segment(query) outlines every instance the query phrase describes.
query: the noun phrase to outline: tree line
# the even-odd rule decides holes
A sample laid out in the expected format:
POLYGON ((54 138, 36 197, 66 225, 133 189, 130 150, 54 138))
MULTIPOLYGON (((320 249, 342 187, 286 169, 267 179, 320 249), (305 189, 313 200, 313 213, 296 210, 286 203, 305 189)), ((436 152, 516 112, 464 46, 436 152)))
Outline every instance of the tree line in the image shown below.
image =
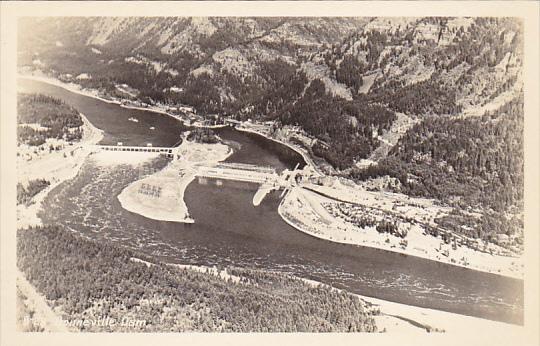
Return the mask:
POLYGON ((146 324, 135 329, 105 326, 80 327, 86 331, 122 331, 171 332, 194 331, 233 332, 372 332, 377 331, 372 312, 357 296, 323 286, 313 286, 290 276, 247 269, 229 269, 228 273, 240 279, 221 279, 211 274, 182 269, 162 263, 127 249, 93 241, 58 227, 45 226, 17 231, 17 265, 26 277, 53 306, 62 308, 64 319, 82 319, 110 317, 119 320, 123 317, 145 320, 146 324), (152 265, 133 261, 134 256, 149 261, 152 265))
POLYGON ((17 204, 24 204, 28 205, 31 201, 33 197, 42 191, 50 185, 50 182, 44 179, 36 179, 29 181, 26 187, 21 183, 17 183, 17 204))
POLYGON ((28 126, 19 126, 17 131, 18 143, 20 144, 24 143, 33 146, 38 146, 46 142, 48 138, 64 139, 69 142, 81 140, 82 136, 82 131, 80 128, 83 124, 82 118, 76 109, 55 98, 39 94, 18 94, 17 103, 18 108, 17 113, 17 120, 18 124, 37 124, 43 128, 38 130, 28 126))

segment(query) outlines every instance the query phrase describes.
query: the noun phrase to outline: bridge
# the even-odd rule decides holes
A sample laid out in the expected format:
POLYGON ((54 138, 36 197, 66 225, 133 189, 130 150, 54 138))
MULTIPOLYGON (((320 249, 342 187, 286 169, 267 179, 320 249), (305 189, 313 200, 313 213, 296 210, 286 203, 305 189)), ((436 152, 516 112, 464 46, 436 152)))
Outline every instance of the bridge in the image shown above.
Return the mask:
POLYGON ((112 145, 93 145, 94 149, 98 151, 110 151, 133 152, 143 152, 158 153, 166 155, 168 157, 174 158, 176 153, 178 149, 177 147, 164 147, 142 146, 134 146, 112 145))

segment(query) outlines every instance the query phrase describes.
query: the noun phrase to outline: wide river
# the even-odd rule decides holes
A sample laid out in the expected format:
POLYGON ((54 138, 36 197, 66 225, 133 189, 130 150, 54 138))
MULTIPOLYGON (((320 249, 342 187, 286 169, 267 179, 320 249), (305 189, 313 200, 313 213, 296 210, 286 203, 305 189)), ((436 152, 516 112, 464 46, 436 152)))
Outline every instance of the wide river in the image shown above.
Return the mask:
MULTIPOLYGON (((90 238, 129 247, 170 262, 198 265, 249 267, 282 272, 322 282, 359 294, 397 302, 518 324, 523 324, 523 281, 466 269, 405 255, 359 246, 339 244, 312 237, 291 227, 282 220, 277 212, 280 192, 270 193, 257 208, 252 205, 252 198, 257 188, 255 184, 225 181, 221 186, 214 181, 193 181, 186 190, 185 199, 195 224, 185 224, 152 220, 124 210, 117 201, 117 195, 130 183, 140 177, 141 171, 125 165, 99 167, 90 156, 77 177, 60 185, 50 193, 44 204, 49 207, 41 214, 45 222, 62 224, 90 238)), ((183 130, 181 123, 171 117, 153 112, 127 109, 41 82, 20 79, 18 87, 22 92, 37 92, 59 98, 77 108, 97 127, 105 131, 104 144, 122 142, 126 145, 145 145, 150 142, 155 146, 171 146, 178 141, 183 130), (136 118, 138 122, 129 121, 130 116, 136 118)), ((286 147, 261 137, 226 128, 218 131, 221 137, 236 150, 226 161, 272 166, 279 170, 304 163, 300 156, 286 147)), ((157 169, 164 164, 157 159, 153 164, 157 169)))

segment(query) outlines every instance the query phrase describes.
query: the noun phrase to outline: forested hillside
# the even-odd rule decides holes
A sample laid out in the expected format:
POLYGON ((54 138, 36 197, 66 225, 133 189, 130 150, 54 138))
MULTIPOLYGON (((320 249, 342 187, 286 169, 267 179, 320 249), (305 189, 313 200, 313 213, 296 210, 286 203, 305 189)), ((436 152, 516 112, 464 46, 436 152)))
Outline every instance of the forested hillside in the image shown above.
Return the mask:
POLYGON ((314 152, 326 159, 336 168, 343 169, 366 157, 380 144, 376 137, 396 119, 381 107, 415 116, 454 114, 483 107, 491 102, 504 103, 521 89, 522 39, 521 22, 506 18, 435 18, 69 18, 23 19, 20 25, 20 67, 43 70, 60 78, 101 90, 111 96, 138 99, 148 103, 189 104, 204 114, 213 113, 243 119, 278 119, 287 124, 298 124, 309 134, 328 144, 329 148, 314 148, 314 152), (367 109, 356 118, 360 124, 351 119, 350 108, 367 109), (335 107, 333 98, 342 101, 353 101, 352 105, 335 107), (346 150, 339 147, 344 137, 353 144, 346 150), (117 87, 124 83, 135 93, 127 94, 117 87), (383 119, 373 116, 373 105, 378 105, 383 119), (334 122, 339 131, 328 127, 329 118, 334 122), (315 94, 320 101, 316 106, 312 102, 315 94))
POLYGON ((396 117, 394 113, 379 105, 369 103, 361 99, 347 101, 328 94, 325 90, 324 84, 320 80, 314 79, 302 96, 294 104, 285 106, 274 113, 270 113, 270 116, 274 115, 284 125, 299 125, 306 131, 318 139, 312 149, 314 154, 325 159, 336 168, 343 169, 349 167, 357 160, 366 158, 369 154, 379 144, 375 134, 388 130, 396 117))
POLYGON ((522 207, 523 191, 523 99, 517 99, 495 111, 478 118, 445 118, 436 117, 430 118, 415 126, 400 140, 380 166, 381 170, 387 169, 402 180, 402 187, 406 193, 453 200, 458 204, 475 206, 485 205, 502 212, 508 206, 522 207), (401 178, 406 175, 406 179, 401 178))
POLYGON ((483 211, 480 219, 463 214, 451 215, 440 221, 446 226, 450 226, 460 232, 471 236, 488 239, 502 233, 514 234, 522 231, 523 222, 519 216, 523 209, 524 177, 524 152, 523 133, 524 129, 523 106, 523 99, 519 98, 481 117, 464 118, 442 117, 430 117, 410 129, 379 165, 363 170, 356 170, 351 173, 352 178, 364 179, 388 175, 398 178, 400 182, 399 191, 415 196, 435 198, 466 210, 472 208, 483 211), (461 228, 463 224, 470 225, 473 231, 461 228))
POLYGON ((97 89, 109 96, 174 105, 186 104, 195 107, 200 115, 215 115, 243 120, 275 120, 277 125, 297 125, 311 139, 308 151, 327 162, 337 170, 331 172, 359 179, 388 173, 401 178, 403 193, 439 198, 457 205, 484 205, 499 211, 520 203, 522 176, 521 128, 523 43, 523 24, 516 18, 466 18, 430 17, 426 18, 66 18, 24 19, 20 21, 19 66, 22 71, 43 71, 60 79, 97 89), (372 159, 371 154, 382 145, 391 146, 401 137, 400 144, 376 156, 379 166, 359 170, 355 167, 363 159, 372 159), (404 122, 407 126, 395 127, 396 112, 415 121, 404 122), (397 139, 391 144, 383 137, 389 134, 397 139), (132 92, 125 93, 124 83, 132 92))
POLYGON ((85 331, 169 332, 186 331, 247 332, 373 332, 377 330, 372 314, 364 301, 351 294, 321 286, 315 287, 288 276, 244 269, 229 269, 229 278, 225 280, 208 273, 201 273, 156 262, 152 265, 133 261, 134 257, 141 256, 129 250, 102 243, 94 242, 59 228, 48 226, 17 231, 17 265, 34 287, 46 297, 53 306, 61 309, 64 320, 97 319, 104 316, 120 321, 124 319, 145 320, 145 324, 137 327, 123 326, 118 322, 115 326, 92 325, 80 328, 85 331))
POLYGON ((17 112, 18 116, 17 121, 19 126, 17 132, 19 145, 23 143, 33 146, 38 146, 46 142, 47 138, 63 139, 69 142, 80 140, 82 133, 80 127, 84 124, 77 110, 58 99, 44 95, 34 94, 18 94, 17 112))

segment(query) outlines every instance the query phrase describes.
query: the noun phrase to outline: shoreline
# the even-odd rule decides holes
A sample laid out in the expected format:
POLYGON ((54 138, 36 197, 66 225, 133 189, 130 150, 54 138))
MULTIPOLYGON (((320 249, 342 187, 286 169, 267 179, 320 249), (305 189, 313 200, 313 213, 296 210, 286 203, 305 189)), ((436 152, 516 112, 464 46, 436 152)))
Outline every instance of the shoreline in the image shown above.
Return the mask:
MULTIPOLYGON (((147 181, 151 176, 136 181, 124 188, 117 198, 122 208, 128 211, 145 217, 146 218, 160 221, 186 223, 192 223, 196 222, 189 216, 188 208, 184 200, 184 192, 186 187, 194 180, 195 176, 194 174, 186 174, 179 182, 180 186, 184 187, 179 192, 178 198, 179 198, 177 207, 170 212, 166 213, 160 212, 154 208, 143 205, 142 202, 134 198, 133 191, 142 184, 143 181, 147 181)), ((162 170, 171 170, 169 165, 162 170)))
POLYGON ((48 84, 65 89, 70 92, 102 101, 109 104, 115 104, 126 109, 141 110, 168 116, 178 121, 182 122, 182 124, 189 127, 216 129, 231 126, 226 124, 212 125, 204 125, 198 124, 186 125, 185 121, 179 116, 168 112, 160 106, 150 105, 147 107, 123 104, 122 101, 106 99, 98 95, 98 91, 94 89, 84 89, 79 84, 71 83, 67 83, 59 80, 52 77, 23 74, 18 74, 17 78, 32 80, 48 84))
POLYGON ((44 75, 42 76, 30 74, 22 74, 18 73, 16 78, 21 78, 41 82, 62 88, 68 91, 81 95, 97 99, 104 102, 111 104, 116 104, 121 105, 121 102, 117 101, 109 100, 101 97, 97 94, 97 90, 91 89, 83 89, 80 85, 73 83, 69 83, 63 82, 55 78, 44 75))
POLYGON ((100 100, 109 104, 115 104, 123 108, 153 112, 171 117, 179 121, 183 122, 183 120, 177 116, 164 110, 158 106, 152 105, 145 107, 126 105, 119 101, 106 99, 98 95, 98 91, 94 89, 88 89, 82 88, 79 84, 63 82, 55 78, 44 75, 45 76, 39 76, 31 74, 21 74, 17 74, 17 78, 27 79, 44 83, 59 87, 71 92, 84 96, 100 100))
MULTIPOLYGON (((354 293, 317 281, 281 272, 267 271, 274 274, 289 276, 315 288, 321 286, 356 296, 371 306, 365 306, 366 309, 379 310, 381 314, 373 316, 380 332, 415 332, 421 333, 436 332, 461 332, 465 330, 481 330, 490 329, 494 332, 502 329, 506 332, 519 332, 523 327, 522 325, 514 324, 455 313, 389 301, 354 293)), ((181 264, 162 262, 169 266, 215 276, 225 281, 229 280, 235 283, 242 284, 240 278, 232 275, 225 269, 220 271, 215 267, 200 265, 181 264)), ((149 267, 156 264, 134 257, 132 261, 145 264, 149 267)))
MULTIPOLYGON (((472 319, 483 322, 488 323, 496 323, 499 325, 507 325, 506 323, 502 322, 493 321, 485 319, 463 315, 451 313, 443 311, 431 309, 417 307, 412 305, 408 305, 381 300, 376 298, 367 297, 360 295, 356 295, 366 301, 371 302, 377 305, 382 306, 382 304, 392 304, 397 307, 408 309, 416 311, 424 311, 428 310, 435 313, 448 314, 456 317, 454 318, 462 318, 472 319), (379 302, 375 303, 374 302, 379 302)), ((265 135, 252 130, 246 129, 241 129, 237 128, 237 130, 241 131, 250 132, 262 136, 266 138, 285 145, 299 153, 304 157, 303 153, 297 150, 286 143, 269 137, 265 135)), ((300 229, 296 226, 288 222, 285 217, 281 214, 280 209, 282 204, 281 202, 278 208, 278 212, 284 221, 285 221, 293 227, 308 234, 310 233, 304 231, 300 229)), ((45 190, 49 190, 44 194, 46 195, 57 185, 51 186, 45 190)), ((301 280, 305 280, 314 282, 318 284, 327 285, 325 284, 319 283, 308 279, 304 279, 299 277, 295 277, 301 280)), ((157 111, 155 112, 171 116, 179 120, 179 119, 170 114, 163 112, 157 111)), ((413 329, 410 325, 410 330, 423 331, 422 329, 417 327, 413 329)), ((82 165, 82 161, 81 164, 77 169, 73 176, 77 176, 76 175, 82 165)), ((195 270, 193 265, 184 265, 190 269, 195 270)), ((388 311, 380 311, 387 313, 395 313, 393 309, 388 311)), ((194 175, 186 186, 186 187, 192 182, 195 177, 194 175)), ((93 127, 88 119, 84 118, 84 121, 89 123, 93 127)), ((147 108, 143 108, 144 110, 155 111, 147 108)), ((476 270, 469 267, 463 267, 467 269, 476 270)), ((94 97, 99 99, 100 98, 90 95, 84 95, 87 96, 94 97)), ((106 102, 111 103, 115 102, 104 100, 106 102)), ((309 166, 310 162, 304 159, 309 166)), ((311 235, 323 239, 316 235, 310 234, 311 235)), ((386 249, 382 248, 382 250, 393 251, 386 249)), ((416 256, 411 254, 406 254, 410 256, 416 256)), ((492 273, 491 274, 500 275, 502 274, 492 273)), ((463 323, 464 327, 467 322, 466 322, 463 323)), ((515 326, 511 324, 507 324, 510 326, 515 326)), ((368 247, 375 247, 373 246, 365 246, 368 247)), ((201 267, 202 268, 210 268, 208 267, 201 267)), ((96 128, 94 127, 96 130, 101 131, 96 128)), ((66 88, 66 90, 72 91, 70 90, 66 88)), ((494 324, 494 330, 496 327, 494 324)), ((334 240, 328 240, 331 241, 336 241, 334 240)), ((180 266, 185 266, 183 265, 177 265, 180 266)), ((67 177, 64 181, 68 179, 67 177)), ((363 244, 359 246, 364 246, 363 244)), ((396 250, 392 252, 397 252, 396 250)), ((434 260, 433 258, 429 260, 434 260)), ((450 265, 455 265, 454 263, 450 265)))
POLYGON ((233 153, 233 149, 222 143, 212 144, 206 144, 191 142, 184 140, 178 148, 178 152, 184 160, 174 160, 168 163, 166 167, 159 171, 137 180, 125 187, 117 197, 122 207, 127 210, 153 220, 186 223, 192 223, 196 221, 190 217, 189 210, 184 198, 186 188, 196 178, 199 165, 212 165, 224 160, 233 153), (151 186, 159 189, 159 198, 153 198, 140 192, 144 186, 151 186), (180 179, 177 178, 180 173, 180 179))
MULTIPOLYGON (((474 330, 485 330, 485 328, 493 328, 493 331, 499 331, 499 328, 510 329, 504 332, 519 332, 524 326, 515 324, 460 314, 446 311, 427 308, 384 300, 350 292, 345 290, 345 291, 358 297, 366 302, 371 303, 373 307, 379 308, 381 314, 378 316, 374 316, 377 326, 388 327, 402 328, 407 327, 412 330, 409 325, 416 327, 415 331, 428 332, 428 328, 436 328, 440 332, 447 332, 454 333, 465 329, 474 330), (380 321, 388 318, 399 320, 397 321, 380 321), (398 322, 400 323, 390 327, 387 322, 393 323, 398 322), (459 326, 459 331, 453 328, 459 326), (429 320, 435 318, 435 321, 429 320)), ((309 279, 296 277, 300 280, 315 287, 321 285, 339 291, 343 290, 324 283, 309 279)))
MULTIPOLYGON (((169 116, 183 123, 183 120, 177 116, 162 109, 158 106, 152 105, 145 107, 126 105, 119 101, 109 100, 96 95, 97 90, 91 89, 83 89, 80 85, 73 83, 67 83, 51 77, 45 76, 39 76, 24 74, 18 74, 17 77, 20 78, 32 80, 49 84, 56 86, 77 94, 97 99, 110 104, 116 104, 123 108, 153 112, 169 116)), ((307 153, 291 144, 287 142, 268 136, 265 134, 252 129, 241 127, 232 127, 238 131, 252 133, 286 146, 290 149, 301 155, 306 164, 312 168, 317 174, 322 175, 307 153)), ((230 126, 225 124, 219 125, 200 125, 196 124, 188 126, 199 128, 224 128, 230 126)))
POLYGON ((322 240, 338 243, 358 246, 377 249, 379 250, 397 253, 445 264, 471 270, 512 279, 524 281, 522 273, 507 272, 503 273, 495 272, 481 267, 461 264, 457 263, 452 263, 449 259, 437 258, 429 257, 429 254, 423 255, 420 253, 413 252, 412 250, 403 249, 399 247, 391 247, 384 243, 380 244, 371 242, 358 243, 357 239, 348 241, 339 239, 333 239, 329 234, 317 233, 312 231, 298 224, 289 218, 285 204, 289 201, 286 199, 290 197, 291 191, 288 191, 278 206, 278 213, 283 220, 289 225, 299 231, 322 240))
POLYGON ((309 156, 309 155, 302 150, 289 143, 269 136, 263 133, 251 129, 240 127, 234 127, 238 131, 250 133, 258 135, 282 145, 286 146, 290 149, 301 155, 307 166, 308 166, 315 172, 320 176, 325 176, 319 170, 313 161, 309 156))
MULTIPOLYGON (((502 325, 507 325, 506 323, 502 322, 493 321, 485 319, 463 315, 446 312, 438 310, 422 308, 388 301, 357 295, 359 297, 366 301, 373 302, 380 302, 375 304, 382 306, 381 303, 388 304, 395 304, 397 307, 406 308, 417 311, 424 311, 428 310, 435 313, 450 314, 458 318, 465 317, 479 321, 485 321, 485 323, 489 323, 493 322, 502 325)), ((68 176, 64 178, 55 184, 51 184, 48 188, 38 194, 38 196, 43 193, 44 195, 42 199, 54 188, 61 183, 74 177, 77 175, 84 162, 86 157, 91 153, 89 151, 85 156, 79 159, 80 163, 74 170, 72 176, 68 176)), ((250 132, 264 137, 287 146, 292 149, 299 153, 304 157, 304 153, 303 153, 290 145, 289 144, 276 139, 271 138, 263 134, 257 132, 253 130, 246 129, 242 129, 236 128, 240 131, 250 132)), ((302 230, 297 227, 291 223, 289 223, 280 211, 283 201, 287 196, 282 200, 278 207, 278 212, 284 221, 286 222, 296 229, 316 237, 323 239, 316 235, 311 234, 307 231, 302 230)), ((142 109, 171 116, 181 121, 181 120, 171 114, 165 112, 147 108, 140 108, 142 109)), ((81 114, 82 117, 85 124, 88 124, 94 129, 102 135, 102 131, 96 128, 90 123, 88 119, 81 114)), ((79 93, 87 96, 96 98, 104 101, 108 103, 116 103, 113 101, 105 100, 93 95, 87 95, 82 92, 79 93)), ((319 284, 325 285, 327 284, 320 283, 307 279, 296 277, 301 280, 306 280, 306 282, 310 281, 319 284)), ((189 265, 177 265, 180 266, 187 266, 189 269, 196 270, 192 268, 199 266, 189 265)), ((196 175, 194 175, 185 186, 183 190, 192 182, 196 175)), ((82 141, 78 144, 81 147, 88 143, 83 144, 82 141)), ((381 249, 386 251, 399 252, 382 248, 381 249)), ((464 321, 462 326, 464 326, 469 322, 464 321)), ((471 270, 476 270, 469 267, 463 267, 471 270)), ((310 161, 304 159, 309 166, 310 161)), ((506 276, 501 274, 495 273, 490 273, 492 274, 506 276)), ((229 155, 232 154, 232 148, 229 152, 229 155)), ((405 253, 410 256, 414 256, 416 255, 405 253)), ((200 266, 202 268, 211 268, 209 267, 200 266)), ((101 138, 95 143, 89 143, 90 144, 96 144, 101 138)), ((67 88, 64 89, 75 92, 67 88)), ((130 106, 126 106, 120 105, 126 108, 130 106)), ((507 324, 510 326, 514 326, 513 324, 507 324)), ((471 330, 476 327, 471 326, 471 330)), ((377 247, 373 246, 365 246, 367 247, 377 247)), ((38 203, 41 204, 42 200, 38 203)), ((183 194, 182 196, 182 202, 183 200, 183 194)), ((450 265, 456 265, 455 263, 450 265)), ((336 241, 334 240, 328 240, 331 241, 336 241)), ((435 259, 430 259, 436 261, 435 259)), ((59 85, 57 86, 64 87, 59 85)), ((386 312, 387 314, 390 312, 386 312)), ((364 246, 366 245, 359 245, 364 246)))
MULTIPOLYGON (((94 126, 82 113, 79 113, 83 121, 83 138, 72 147, 68 146, 62 150, 52 154, 57 156, 66 155, 61 161, 65 166, 46 167, 46 171, 39 170, 39 176, 33 178, 51 179, 51 184, 31 199, 33 203, 28 206, 24 205, 16 205, 17 223, 17 229, 25 228, 42 225, 42 220, 38 217, 38 213, 42 210, 42 204, 47 195, 55 188, 65 181, 72 179, 78 174, 87 157, 92 153, 90 146, 98 143, 103 137, 103 131, 94 126)), ((17 161, 18 176, 20 176, 21 164, 27 170, 32 170, 31 166, 45 163, 52 155, 48 153, 29 164, 26 162, 21 162, 17 161)))

